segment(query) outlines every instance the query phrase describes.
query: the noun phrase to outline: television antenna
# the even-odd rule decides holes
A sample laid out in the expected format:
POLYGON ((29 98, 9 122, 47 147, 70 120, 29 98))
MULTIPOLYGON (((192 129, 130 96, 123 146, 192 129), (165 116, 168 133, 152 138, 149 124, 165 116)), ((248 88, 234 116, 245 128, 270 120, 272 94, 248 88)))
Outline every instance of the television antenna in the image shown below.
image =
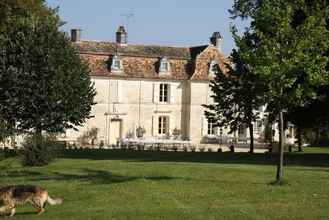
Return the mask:
POLYGON ((124 14, 119 15, 125 18, 125 24, 128 34, 129 32, 128 33, 129 25, 129 21, 133 16, 134 18, 134 13, 128 13, 124 14))

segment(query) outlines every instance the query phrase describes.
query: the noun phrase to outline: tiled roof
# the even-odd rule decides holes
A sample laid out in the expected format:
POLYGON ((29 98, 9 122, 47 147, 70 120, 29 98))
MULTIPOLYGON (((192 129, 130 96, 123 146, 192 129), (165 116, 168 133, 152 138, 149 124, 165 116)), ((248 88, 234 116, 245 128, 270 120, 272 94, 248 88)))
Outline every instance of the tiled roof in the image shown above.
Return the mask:
POLYGON ((222 69, 225 58, 218 50, 217 47, 206 45, 188 48, 180 47, 175 47, 152 45, 131 45, 129 44, 121 46, 115 43, 109 42, 83 41, 78 42, 74 42, 82 58, 88 62, 92 71, 92 75, 99 76, 105 76, 131 78, 167 79, 180 80, 192 79, 195 80, 209 80, 209 62, 214 59, 220 66, 222 69), (121 57, 123 64, 123 73, 111 73, 111 64, 114 53, 121 57), (167 57, 170 64, 171 73, 163 75, 159 74, 159 62, 162 57, 167 57))
POLYGON ((154 57, 165 57, 179 59, 190 59, 191 57, 190 48, 176 47, 163 46, 153 45, 132 45, 128 44, 128 45, 121 46, 115 43, 109 42, 84 41, 83 41, 75 43, 80 53, 88 53, 109 54, 113 54, 117 52, 118 54, 128 56, 154 57))

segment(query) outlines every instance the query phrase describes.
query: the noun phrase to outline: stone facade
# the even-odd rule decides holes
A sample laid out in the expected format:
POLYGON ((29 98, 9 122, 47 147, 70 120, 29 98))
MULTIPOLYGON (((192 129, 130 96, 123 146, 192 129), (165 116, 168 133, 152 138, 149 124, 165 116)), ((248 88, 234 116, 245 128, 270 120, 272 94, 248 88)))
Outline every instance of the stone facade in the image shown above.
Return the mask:
MULTIPOLYGON (((75 140, 85 132, 94 127, 99 128, 98 141, 108 145, 115 144, 122 138, 137 138, 137 128, 144 130, 143 138, 149 138, 169 136, 179 131, 181 139, 190 141, 194 143, 206 142, 208 137, 228 136, 226 129, 212 129, 204 115, 202 104, 208 104, 212 102, 209 81, 214 78, 211 69, 212 63, 217 64, 225 73, 225 63, 227 59, 220 50, 220 45, 211 44, 188 48, 151 45, 135 45, 108 42, 82 41, 75 38, 74 43, 80 55, 90 66, 92 72, 91 76, 97 92, 95 99, 96 104, 92 109, 92 118, 82 127, 77 131, 67 130, 65 140, 75 140), (160 70, 160 64, 168 70, 164 72, 160 70)), ((213 42, 221 42, 220 38, 213 42)), ((217 34, 212 36, 221 36, 217 34)), ((120 36, 116 38, 121 40, 120 36)))

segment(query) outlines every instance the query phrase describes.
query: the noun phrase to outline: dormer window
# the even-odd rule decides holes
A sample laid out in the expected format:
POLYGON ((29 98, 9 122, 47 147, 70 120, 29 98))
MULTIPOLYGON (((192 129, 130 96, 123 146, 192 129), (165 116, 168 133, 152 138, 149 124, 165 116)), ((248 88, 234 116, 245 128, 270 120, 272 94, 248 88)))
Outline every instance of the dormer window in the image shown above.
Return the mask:
POLYGON ((169 74, 170 72, 170 64, 169 60, 165 57, 161 58, 160 62, 159 73, 162 74, 169 74))
POLYGON ((218 65, 216 61, 214 60, 212 60, 209 65, 209 74, 214 75, 216 71, 216 66, 218 65))
POLYGON ((112 59, 111 70, 111 72, 118 73, 119 73, 123 72, 123 65, 122 60, 118 55, 114 55, 112 59))

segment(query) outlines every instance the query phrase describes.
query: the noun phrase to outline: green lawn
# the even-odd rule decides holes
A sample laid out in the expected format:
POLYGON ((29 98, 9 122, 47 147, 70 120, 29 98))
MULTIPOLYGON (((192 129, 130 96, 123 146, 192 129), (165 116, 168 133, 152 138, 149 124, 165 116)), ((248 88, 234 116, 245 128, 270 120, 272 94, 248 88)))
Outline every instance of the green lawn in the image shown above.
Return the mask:
POLYGON ((287 165, 285 169, 286 184, 282 186, 274 186, 269 183, 274 180, 276 168, 273 164, 275 160, 274 156, 262 154, 251 155, 246 153, 235 154, 225 153, 142 152, 133 152, 111 151, 106 150, 82 152, 67 151, 63 158, 46 167, 28 168, 21 167, 17 160, 10 159, 0 162, 0 185, 15 184, 33 184, 42 186, 48 189, 50 195, 64 198, 64 202, 61 206, 46 207, 46 211, 42 217, 35 216, 33 209, 28 205, 18 208, 17 215, 14 219, 73 219, 77 220, 92 219, 198 219, 206 220, 215 219, 320 219, 329 219, 329 152, 325 153, 316 152, 308 153, 312 149, 308 149, 303 153, 295 153, 287 155, 285 161, 287 165))

